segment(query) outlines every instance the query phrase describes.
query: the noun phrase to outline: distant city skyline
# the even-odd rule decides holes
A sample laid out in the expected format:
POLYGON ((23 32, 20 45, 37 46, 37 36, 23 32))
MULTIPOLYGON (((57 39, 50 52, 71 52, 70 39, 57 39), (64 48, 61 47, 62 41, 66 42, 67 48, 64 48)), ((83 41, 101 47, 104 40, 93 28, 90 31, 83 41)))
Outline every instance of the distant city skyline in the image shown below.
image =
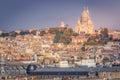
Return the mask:
POLYGON ((11 31, 16 30, 20 30, 18 29, 24 30, 34 28, 38 28, 40 29, 52 27, 59 27, 62 20, 64 23, 69 25, 70 27, 74 29, 75 26, 78 19, 80 19, 80 17, 82 13, 84 7, 88 7, 88 10, 89 8, 91 18, 95 27, 95 29, 98 29, 100 27, 106 27, 114 29, 119 29, 120 25, 119 20, 120 22, 120 8, 119 10, 120 4, 120 0, 0 0, 0 30, 11 31))

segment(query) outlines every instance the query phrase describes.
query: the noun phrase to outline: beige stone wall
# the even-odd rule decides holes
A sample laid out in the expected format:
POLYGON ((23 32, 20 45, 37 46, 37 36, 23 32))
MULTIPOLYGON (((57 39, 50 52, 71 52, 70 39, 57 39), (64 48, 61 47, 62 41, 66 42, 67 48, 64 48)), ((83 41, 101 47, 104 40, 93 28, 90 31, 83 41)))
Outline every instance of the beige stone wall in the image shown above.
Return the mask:
POLYGON ((84 10, 81 16, 80 21, 79 19, 75 27, 75 32, 78 33, 85 32, 85 34, 94 34, 95 30, 94 31, 94 26, 91 19, 90 18, 88 9, 84 9, 84 10))

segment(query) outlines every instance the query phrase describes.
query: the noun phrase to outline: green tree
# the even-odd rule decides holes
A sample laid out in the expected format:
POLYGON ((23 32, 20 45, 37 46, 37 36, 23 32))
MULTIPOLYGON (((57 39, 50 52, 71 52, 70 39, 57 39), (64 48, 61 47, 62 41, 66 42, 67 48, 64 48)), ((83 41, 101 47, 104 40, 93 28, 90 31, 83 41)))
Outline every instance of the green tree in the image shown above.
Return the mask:
POLYGON ((63 34, 62 34, 60 39, 62 39, 59 41, 65 44, 69 44, 70 43, 72 39, 71 40, 72 30, 69 28, 65 28, 63 32, 63 34))
POLYGON ((49 28, 48 33, 52 34, 56 34, 59 30, 54 29, 56 30, 53 29, 50 29, 49 28))
POLYGON ((100 41, 98 42, 105 44, 109 41, 108 29, 107 28, 103 28, 105 29, 101 30, 100 35, 100 41))
POLYGON ((47 33, 43 30, 40 32, 40 36, 42 36, 47 33))
POLYGON ((77 37, 75 36, 79 36, 79 34, 74 32, 73 35, 73 36, 77 37))
POLYGON ((111 34, 109 37, 110 42, 111 41, 113 41, 113 36, 111 34))
POLYGON ((95 42, 86 42, 85 45, 97 45, 99 43, 95 42))
POLYGON ((64 28, 64 30, 60 31, 57 32, 56 35, 54 39, 54 43, 60 43, 69 44, 70 43, 72 39, 71 40, 72 31, 73 33, 72 29, 68 28, 64 28))
POLYGON ((9 36, 9 33, 3 33, 2 32, 1 37, 5 37, 9 36))
POLYGON ((60 39, 60 32, 57 32, 54 39, 54 43, 58 43, 60 39))
POLYGON ((84 51, 85 51, 85 46, 81 47, 81 50, 84 51))
POLYGON ((29 34, 29 31, 22 31, 21 30, 20 35, 24 35, 29 34))
POLYGON ((12 37, 16 37, 18 34, 16 32, 11 35, 12 37))

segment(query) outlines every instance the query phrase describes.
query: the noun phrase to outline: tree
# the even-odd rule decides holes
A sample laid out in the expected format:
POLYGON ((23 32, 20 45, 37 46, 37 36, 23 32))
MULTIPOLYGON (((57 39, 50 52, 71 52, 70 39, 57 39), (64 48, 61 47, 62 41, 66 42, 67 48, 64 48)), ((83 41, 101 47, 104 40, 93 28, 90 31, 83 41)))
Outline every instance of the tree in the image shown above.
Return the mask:
POLYGON ((60 32, 57 32, 54 39, 54 43, 58 43, 60 39, 60 32))
POLYGON ((19 34, 15 32, 10 36, 15 37, 19 34))
POLYGON ((36 35, 36 31, 34 29, 31 33, 31 34, 36 35))
POLYGON ((61 34, 60 42, 64 43, 65 44, 69 44, 71 41, 72 40, 70 36, 72 35, 72 30, 71 29, 66 27, 64 30, 62 36, 61 34))
POLYGON ((2 32, 1 37, 5 37, 9 36, 9 33, 3 33, 2 32))
POLYGON ((54 39, 54 43, 60 43, 69 44, 70 43, 72 39, 71 40, 72 30, 69 28, 65 28, 64 30, 60 31, 57 32, 55 38, 54 39))
POLYGON ((73 35, 74 36, 76 37, 80 35, 79 34, 74 32, 73 35))
POLYGON ((111 41, 113 41, 113 36, 111 34, 109 37, 110 42, 111 41))
POLYGON ((82 56, 78 56, 78 59, 81 60, 84 58, 82 56))
POLYGON ((20 35, 24 35, 29 34, 29 31, 22 31, 21 30, 20 35))
POLYGON ((85 51, 85 46, 81 47, 81 50, 84 51, 85 51))
POLYGON ((43 30, 40 32, 40 36, 42 36, 47 33, 43 30))
POLYGON ((54 29, 56 30, 53 29, 50 29, 49 28, 48 33, 52 34, 56 34, 59 30, 54 29))
POLYGON ((85 45, 97 45, 99 43, 95 42, 86 42, 85 45))
POLYGON ((109 40, 108 29, 107 28, 103 28, 105 29, 101 30, 100 35, 100 43, 106 44, 109 40))

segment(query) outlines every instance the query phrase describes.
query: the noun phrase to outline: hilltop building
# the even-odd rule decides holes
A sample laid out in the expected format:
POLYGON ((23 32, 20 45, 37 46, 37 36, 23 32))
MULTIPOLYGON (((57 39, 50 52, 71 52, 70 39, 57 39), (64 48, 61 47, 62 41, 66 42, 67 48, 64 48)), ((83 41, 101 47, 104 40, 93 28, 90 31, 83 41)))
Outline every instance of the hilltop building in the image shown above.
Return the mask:
POLYGON ((65 25, 63 21, 62 21, 60 25, 60 27, 65 27, 65 25))
POLYGON ((95 31, 93 23, 90 17, 88 8, 84 8, 84 9, 80 18, 77 22, 76 26, 75 27, 75 32, 79 34, 81 33, 90 34, 94 34, 95 31))
POLYGON ((66 28, 70 28, 68 24, 65 25, 63 21, 60 23, 60 26, 56 27, 49 28, 48 30, 52 31, 56 30, 61 31, 65 29, 66 28))

